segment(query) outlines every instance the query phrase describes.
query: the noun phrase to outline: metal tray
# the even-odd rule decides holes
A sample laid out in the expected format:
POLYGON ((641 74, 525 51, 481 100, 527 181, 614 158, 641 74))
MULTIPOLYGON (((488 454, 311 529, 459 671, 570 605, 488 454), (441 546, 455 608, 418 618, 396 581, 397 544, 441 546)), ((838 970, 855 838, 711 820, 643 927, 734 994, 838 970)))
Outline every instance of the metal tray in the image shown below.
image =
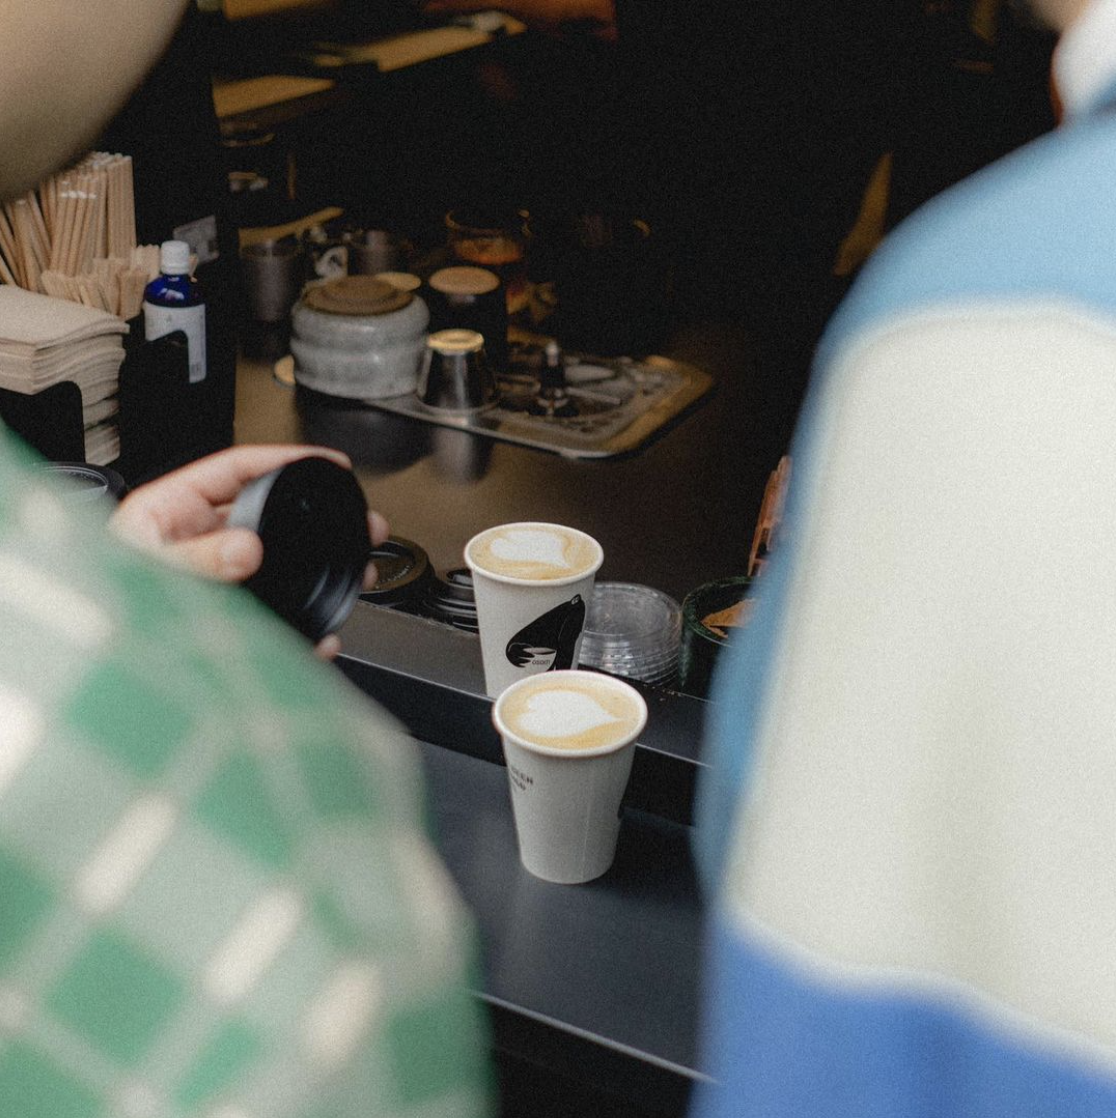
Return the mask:
POLYGON ((604 358, 566 353, 568 393, 580 413, 570 418, 535 415, 526 410, 535 397, 535 378, 530 366, 513 361, 508 373, 499 377, 501 402, 486 411, 469 415, 446 413, 425 405, 413 394, 367 401, 367 406, 437 425, 469 431, 480 436, 554 452, 572 458, 606 458, 634 451, 667 424, 677 419, 712 388, 712 378, 696 367, 661 356, 604 358))

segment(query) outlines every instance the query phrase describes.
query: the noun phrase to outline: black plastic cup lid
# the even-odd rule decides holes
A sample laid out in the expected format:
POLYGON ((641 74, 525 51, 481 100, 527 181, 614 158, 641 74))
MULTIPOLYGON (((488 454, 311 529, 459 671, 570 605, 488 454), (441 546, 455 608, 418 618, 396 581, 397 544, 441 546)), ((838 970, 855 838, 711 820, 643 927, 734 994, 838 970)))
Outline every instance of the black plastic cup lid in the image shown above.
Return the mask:
POLYGON ((429 560, 426 552, 417 544, 400 537, 391 537, 372 550, 371 557, 376 566, 378 580, 372 589, 361 594, 361 600, 378 605, 394 606, 409 601, 428 575, 429 571, 429 560))
POLYGON ((250 528, 261 537, 264 553, 260 569, 243 585, 308 639, 316 641, 342 627, 360 594, 372 545, 368 530, 367 505, 359 483, 351 472, 322 457, 307 457, 258 478, 245 487, 235 501, 229 517, 229 526, 250 528))
POLYGON ((467 568, 458 568, 446 572, 443 578, 435 577, 428 582, 425 588, 423 606, 428 616, 466 631, 474 633, 478 631, 477 613, 471 573, 467 568))

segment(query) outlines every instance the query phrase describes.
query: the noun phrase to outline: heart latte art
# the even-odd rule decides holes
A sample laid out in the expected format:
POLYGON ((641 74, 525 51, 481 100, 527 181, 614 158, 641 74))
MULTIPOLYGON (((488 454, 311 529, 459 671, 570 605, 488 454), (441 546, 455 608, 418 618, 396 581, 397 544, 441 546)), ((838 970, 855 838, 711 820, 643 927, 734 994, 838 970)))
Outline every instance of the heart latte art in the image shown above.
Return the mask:
POLYGON ((583 676, 576 679, 549 678, 542 674, 500 701, 500 714, 505 726, 517 737, 541 746, 568 750, 593 749, 629 740, 638 729, 642 720, 642 709, 631 695, 604 682, 598 683, 583 676))
POLYGON ((600 547, 590 538, 579 532, 556 525, 528 523, 496 527, 475 537, 468 546, 467 559, 471 564, 492 575, 518 579, 544 581, 577 577, 596 569, 601 559, 600 547))

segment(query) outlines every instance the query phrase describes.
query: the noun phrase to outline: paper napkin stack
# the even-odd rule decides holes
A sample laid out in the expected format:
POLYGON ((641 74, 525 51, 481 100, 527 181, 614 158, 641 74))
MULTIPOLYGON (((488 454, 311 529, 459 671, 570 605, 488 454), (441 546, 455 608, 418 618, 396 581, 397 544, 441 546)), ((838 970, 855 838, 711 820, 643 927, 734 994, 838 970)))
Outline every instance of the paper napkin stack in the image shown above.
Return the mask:
POLYGON ((13 285, 0 285, 0 388, 34 395, 59 382, 71 381, 79 387, 82 396, 86 462, 105 466, 119 457, 118 403, 119 371, 124 358, 123 335, 128 328, 122 318, 66 300, 29 292, 13 285))

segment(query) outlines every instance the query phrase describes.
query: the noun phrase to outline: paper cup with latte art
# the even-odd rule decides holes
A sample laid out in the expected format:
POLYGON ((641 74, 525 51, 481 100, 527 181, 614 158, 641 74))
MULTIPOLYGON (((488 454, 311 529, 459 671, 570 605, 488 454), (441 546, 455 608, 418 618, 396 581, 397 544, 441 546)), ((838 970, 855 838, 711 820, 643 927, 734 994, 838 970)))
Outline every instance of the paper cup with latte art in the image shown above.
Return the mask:
POLYGON ((591 881, 606 872, 613 862, 620 825, 620 805, 630 774, 636 740, 646 724, 647 707, 640 693, 620 679, 594 672, 572 670, 525 678, 503 692, 493 706, 493 721, 502 737, 521 861, 532 874, 552 882, 570 884, 591 881))
POLYGON ((465 560, 472 574, 487 694, 493 698, 519 680, 538 673, 577 668, 582 634, 595 576, 604 558, 600 544, 584 532, 560 525, 537 522, 522 522, 496 526, 474 536, 465 547, 465 560))

